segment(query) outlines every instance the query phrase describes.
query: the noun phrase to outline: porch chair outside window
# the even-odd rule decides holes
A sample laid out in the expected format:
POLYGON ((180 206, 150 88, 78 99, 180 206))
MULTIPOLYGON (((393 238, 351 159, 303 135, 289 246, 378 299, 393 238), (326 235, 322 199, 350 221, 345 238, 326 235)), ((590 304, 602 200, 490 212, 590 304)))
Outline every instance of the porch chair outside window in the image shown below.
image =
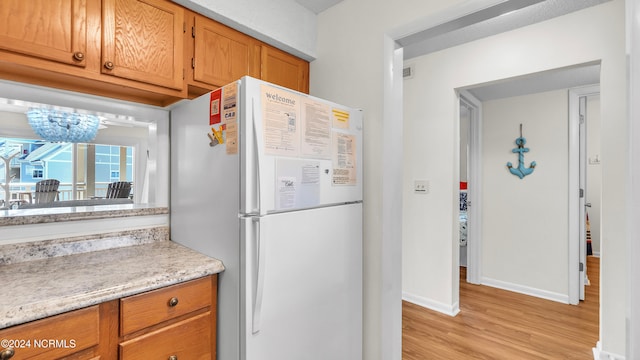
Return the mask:
POLYGON ((106 195, 106 199, 124 198, 128 198, 130 194, 131 190, 131 183, 124 181, 119 181, 117 182, 109 183, 106 195))
POLYGON ((34 203, 37 204, 49 203, 55 201, 55 200, 59 201, 59 194, 58 189, 60 181, 56 179, 45 179, 37 182, 35 188, 34 199, 34 203))

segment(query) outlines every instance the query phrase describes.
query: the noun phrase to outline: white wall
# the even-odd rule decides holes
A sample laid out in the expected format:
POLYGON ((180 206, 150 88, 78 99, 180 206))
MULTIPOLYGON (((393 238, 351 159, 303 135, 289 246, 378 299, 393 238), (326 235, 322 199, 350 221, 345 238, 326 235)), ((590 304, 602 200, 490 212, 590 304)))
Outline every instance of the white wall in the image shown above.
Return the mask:
POLYGON ((460 110, 460 143, 459 147, 460 161, 460 182, 467 182, 468 178, 467 174, 468 168, 469 137, 470 131, 470 113, 467 107, 461 105, 460 110))
POLYGON ((591 207, 587 209, 589 216, 593 255, 600 256, 601 230, 601 203, 602 181, 601 129, 600 110, 600 95, 587 96, 587 115, 586 119, 587 139, 587 183, 586 202, 591 203, 591 207))
MULTIPOLYGON (((627 316, 627 350, 626 354, 628 359, 637 359, 640 355, 640 309, 637 305, 640 301, 640 261, 636 260, 640 258, 640 234, 637 230, 637 225, 640 221, 640 145, 640 105, 639 101, 629 101, 630 143, 630 174, 629 181, 630 189, 628 206, 626 208, 629 220, 628 225, 628 249, 627 258, 629 275, 628 279, 627 316)), ((636 99, 640 94, 640 43, 640 0, 627 0, 627 48, 630 55, 629 68, 630 68, 629 99, 636 99)))
POLYGON ((604 174, 602 195, 601 330, 600 340, 604 350, 623 355, 625 347, 626 250, 626 218, 620 215, 626 204, 628 152, 626 106, 626 61, 625 54, 624 1, 616 0, 604 4, 526 27, 411 60, 416 67, 414 78, 406 81, 404 89, 405 99, 405 182, 403 244, 403 287, 419 291, 420 296, 433 302, 454 307, 458 301, 455 289, 457 281, 451 274, 457 261, 451 246, 455 216, 452 206, 455 199, 453 190, 458 178, 457 159, 458 155, 455 89, 521 75, 595 61, 602 59, 601 82, 601 110, 604 121, 602 128, 602 170, 604 174), (418 198, 410 190, 410 179, 417 177, 432 179, 432 196, 418 198))
POLYGON ((522 292, 568 303, 568 252, 569 248, 568 225, 568 95, 566 89, 523 96, 519 96, 483 102, 483 144, 482 155, 483 167, 482 240, 482 283, 522 292), (528 168, 533 160, 537 163, 533 173, 521 179, 509 172, 505 163, 509 162, 518 167, 518 155, 511 152, 516 147, 515 140, 518 136, 521 123, 528 151, 523 157, 528 168))

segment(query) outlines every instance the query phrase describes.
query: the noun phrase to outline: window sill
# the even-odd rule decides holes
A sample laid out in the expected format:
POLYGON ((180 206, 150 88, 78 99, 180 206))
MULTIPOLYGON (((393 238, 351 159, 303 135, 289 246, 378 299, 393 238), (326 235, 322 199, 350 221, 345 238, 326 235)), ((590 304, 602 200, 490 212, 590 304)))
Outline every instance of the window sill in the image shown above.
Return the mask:
POLYGON ((75 206, 71 207, 39 208, 27 209, 5 210, 0 211, 0 226, 26 225, 50 223, 65 221, 92 220, 99 219, 123 217, 168 214, 169 212, 168 207, 158 207, 152 204, 118 204, 113 205, 75 206))

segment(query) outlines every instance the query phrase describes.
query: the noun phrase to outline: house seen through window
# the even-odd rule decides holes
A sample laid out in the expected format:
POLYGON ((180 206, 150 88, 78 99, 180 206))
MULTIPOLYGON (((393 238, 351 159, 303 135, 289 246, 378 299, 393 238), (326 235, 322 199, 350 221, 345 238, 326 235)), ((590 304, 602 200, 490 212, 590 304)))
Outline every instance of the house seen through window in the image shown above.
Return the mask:
MULTIPOLYGON (((127 204, 149 204, 160 206, 166 204, 166 194, 168 154, 166 147, 168 140, 168 115, 165 110, 143 107, 130 103, 50 90, 45 88, 29 88, 27 92, 19 86, 15 86, 16 93, 21 94, 22 99, 11 99, 0 97, 0 217, 5 210, 60 207, 72 207, 127 204), (48 100, 44 103, 32 101, 31 96, 48 100)), ((72 211, 88 211, 80 208, 72 211)))
MULTIPOLYGON (((133 183, 131 194, 135 191, 135 183, 133 167, 134 151, 133 146, 126 146, 78 143, 57 143, 40 140, 0 137, 0 154, 5 158, 11 157, 8 170, 5 167, 7 162, 0 162, 0 183, 7 183, 7 175, 9 178, 11 197, 15 199, 33 193, 37 182, 44 179, 56 179, 60 181, 59 190, 59 201, 88 199, 105 196, 108 184, 117 181, 125 181, 133 183)), ((5 198, 4 190, 0 188, 0 200, 5 198)))

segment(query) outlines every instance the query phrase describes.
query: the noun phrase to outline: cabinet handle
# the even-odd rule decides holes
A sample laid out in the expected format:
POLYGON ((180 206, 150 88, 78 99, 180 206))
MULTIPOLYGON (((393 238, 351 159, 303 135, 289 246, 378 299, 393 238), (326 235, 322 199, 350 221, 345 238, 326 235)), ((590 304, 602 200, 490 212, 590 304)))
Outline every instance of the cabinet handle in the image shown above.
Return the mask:
POLYGON ((85 56, 83 52, 77 51, 78 52, 74 52, 73 57, 75 60, 79 61, 83 61, 85 58, 85 56))
MULTIPOLYGON (((15 353, 15 350, 12 348, 8 348, 0 352, 0 360, 7 360, 13 357, 15 353)), ((177 358, 175 359, 177 360, 177 358)))
POLYGON ((176 355, 173 355, 169 356, 168 360, 178 360, 178 357, 176 355))
POLYGON ((111 61, 107 61, 104 63, 104 67, 109 70, 113 70, 114 68, 114 63, 111 61))
POLYGON ((170 307, 174 307, 178 305, 178 298, 174 297, 172 297, 169 301, 168 303, 170 307))

